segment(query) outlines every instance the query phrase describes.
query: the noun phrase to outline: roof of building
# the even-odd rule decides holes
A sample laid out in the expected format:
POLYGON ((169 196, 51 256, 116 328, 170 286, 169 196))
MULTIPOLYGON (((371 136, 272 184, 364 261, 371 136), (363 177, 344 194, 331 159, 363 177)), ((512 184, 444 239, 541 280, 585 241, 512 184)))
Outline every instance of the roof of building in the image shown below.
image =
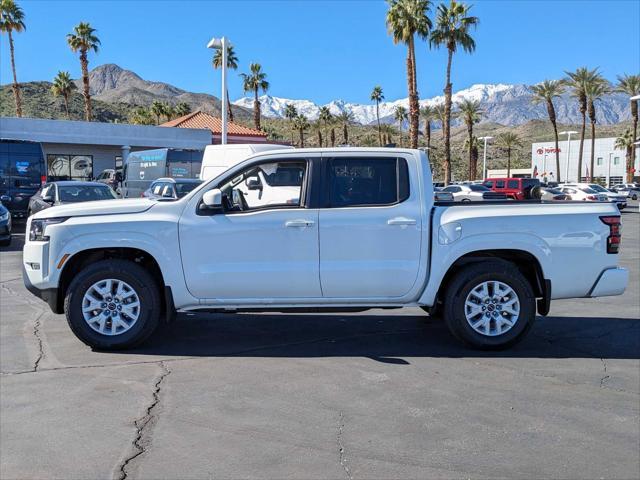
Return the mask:
MULTIPOLYGON (((214 134, 220 135, 222 130, 222 124, 221 119, 201 111, 196 111, 159 125, 163 127, 194 128, 201 129, 208 129, 214 134)), ((230 135, 258 137, 266 137, 266 133, 231 122, 227 122, 227 133, 230 135)))

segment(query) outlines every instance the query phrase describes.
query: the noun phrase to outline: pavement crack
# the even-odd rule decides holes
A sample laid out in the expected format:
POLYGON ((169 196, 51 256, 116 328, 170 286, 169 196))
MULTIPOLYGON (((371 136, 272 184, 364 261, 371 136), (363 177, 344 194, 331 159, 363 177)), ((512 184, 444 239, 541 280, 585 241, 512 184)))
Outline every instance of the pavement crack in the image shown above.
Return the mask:
POLYGON ((33 329, 33 334, 36 339, 38 351, 33 367, 32 372, 37 372, 39 367, 40 363, 44 357, 44 350, 43 343, 40 330, 41 326, 41 319, 45 312, 41 312, 36 318, 33 329))
POLYGON ((605 359, 604 358, 600 358, 601 361, 603 366, 603 371, 604 375, 602 377, 600 381, 600 387, 603 388, 605 387, 604 383, 611 377, 607 373, 607 364, 605 359))
POLYGON ((347 476, 348 480, 353 480, 353 477, 349 468, 346 455, 343 441, 344 419, 344 413, 340 410, 338 425, 337 442, 339 454, 339 458, 340 464, 347 476))
POLYGON ((162 372, 155 382, 152 397, 152 402, 146 407, 144 415, 134 421, 136 430, 136 434, 132 443, 132 450, 119 466, 117 470, 117 480, 123 480, 129 478, 129 468, 132 462, 147 451, 150 443, 150 430, 157 421, 158 415, 157 409, 159 408, 162 385, 165 379, 171 372, 164 361, 157 363, 161 367, 162 372))

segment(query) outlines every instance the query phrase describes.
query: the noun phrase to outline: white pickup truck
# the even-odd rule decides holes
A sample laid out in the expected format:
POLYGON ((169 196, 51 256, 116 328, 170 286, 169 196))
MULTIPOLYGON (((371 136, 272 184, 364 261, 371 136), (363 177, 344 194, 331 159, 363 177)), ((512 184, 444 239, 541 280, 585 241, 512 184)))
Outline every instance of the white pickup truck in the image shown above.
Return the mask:
POLYGON ((612 203, 593 204, 526 202, 435 203, 427 155, 419 150, 374 148, 272 150, 255 155, 204 183, 181 200, 169 201, 140 199, 88 203, 50 208, 29 217, 23 256, 24 283, 31 292, 47 301, 54 313, 65 313, 69 326, 81 341, 97 349, 124 349, 139 344, 153 333, 160 321, 183 311, 234 312, 261 311, 355 311, 376 308, 419 307, 444 319, 455 337, 476 348, 504 348, 522 339, 532 326, 536 313, 547 315, 551 299, 621 295, 626 287, 629 272, 617 266, 621 224, 619 213, 612 203), (286 201, 265 205, 243 193, 242 185, 254 180, 257 172, 268 172, 272 188, 282 183, 287 190, 286 201))

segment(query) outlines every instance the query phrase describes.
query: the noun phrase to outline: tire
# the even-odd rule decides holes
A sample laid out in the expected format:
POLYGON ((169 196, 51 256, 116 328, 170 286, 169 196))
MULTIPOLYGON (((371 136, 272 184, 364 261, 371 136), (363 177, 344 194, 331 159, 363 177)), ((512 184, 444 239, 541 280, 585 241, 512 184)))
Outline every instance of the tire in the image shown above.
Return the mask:
POLYGON ((632 200, 636 200, 638 199, 638 195, 637 194, 633 194, 632 196, 632 200))
POLYGON ((446 288, 443 313, 445 321, 452 334, 460 341, 471 347, 486 350, 495 350, 507 348, 521 341, 533 326, 536 311, 535 298, 531 285, 511 262, 497 260, 490 260, 471 264, 455 275, 446 288), (475 296, 482 285, 486 285, 488 281, 489 296, 495 298, 491 291, 496 282, 499 282, 499 292, 507 291, 507 287, 516 295, 504 293, 508 301, 498 301, 494 306, 485 303, 475 296), (468 298, 472 306, 479 302, 476 306, 483 309, 474 317, 467 321, 467 308, 470 316, 476 308, 465 306, 468 298), (490 307, 494 313, 499 307, 498 316, 485 323, 485 313, 496 315, 488 311, 490 307), (517 315, 511 315, 506 309, 517 311, 517 315), (471 324, 481 323, 482 324, 475 329, 471 324), (508 320, 513 326, 507 325, 508 320), (515 297, 517 302, 511 302, 515 297), (484 332, 478 330, 483 328, 484 332))
POLYGON ((469 202, 472 200, 468 199, 462 199, 461 202, 469 202))
POLYGON ((113 259, 107 259, 88 265, 76 275, 66 291, 64 303, 64 309, 68 324, 75 335, 85 344, 96 350, 120 350, 134 347, 142 343, 152 335, 159 323, 162 303, 157 283, 147 270, 132 261, 113 259), (110 298, 114 301, 104 302, 99 306, 109 305, 102 310, 97 309, 86 315, 92 316, 97 311, 102 312, 85 321, 83 306, 88 300, 84 295, 89 294, 101 301, 96 285, 101 285, 104 291, 108 290, 106 283, 109 279, 114 280, 111 292, 115 291, 118 284, 130 288, 122 295, 121 306, 126 308, 117 313, 117 327, 113 327, 115 323, 108 314, 105 319, 104 334, 97 330, 101 324, 101 315, 107 310, 111 315, 115 309, 109 310, 120 297, 114 294, 110 298), (127 317, 125 311, 137 313, 137 318, 127 317), (140 306, 132 306, 136 297, 140 306), (116 331, 120 328, 121 332, 116 331))

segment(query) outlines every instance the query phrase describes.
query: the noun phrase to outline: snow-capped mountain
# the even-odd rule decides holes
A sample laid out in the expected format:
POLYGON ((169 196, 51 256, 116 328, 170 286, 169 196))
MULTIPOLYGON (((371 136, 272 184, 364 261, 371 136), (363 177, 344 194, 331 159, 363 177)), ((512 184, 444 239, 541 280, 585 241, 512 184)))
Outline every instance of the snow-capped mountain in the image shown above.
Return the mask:
MULTIPOLYGON (((532 95, 530 88, 526 85, 490 84, 478 84, 453 93, 452 98, 454 104, 466 99, 480 101, 484 112, 482 121, 499 123, 505 125, 518 125, 534 119, 547 119, 546 105, 541 104, 535 105, 531 103, 532 95)), ((272 118, 284 118, 285 105, 293 104, 299 113, 304 115, 311 120, 317 120, 321 106, 327 106, 333 115, 345 111, 351 112, 356 123, 367 125, 376 122, 376 104, 359 104, 336 100, 324 105, 319 105, 309 100, 297 100, 264 95, 259 98, 263 115, 272 118)), ((609 94, 597 102, 597 122, 603 124, 613 124, 630 119, 629 99, 623 94, 609 94)), ((576 101, 568 93, 554 100, 559 123, 575 123, 580 121, 580 115, 576 101)), ((392 123, 395 107, 401 105, 408 109, 408 98, 380 103, 380 120, 385 123, 392 123)), ((431 98, 420 99, 420 106, 434 106, 444 102, 444 95, 431 98)), ((243 97, 232 103, 249 109, 253 107, 253 97, 243 97)))

